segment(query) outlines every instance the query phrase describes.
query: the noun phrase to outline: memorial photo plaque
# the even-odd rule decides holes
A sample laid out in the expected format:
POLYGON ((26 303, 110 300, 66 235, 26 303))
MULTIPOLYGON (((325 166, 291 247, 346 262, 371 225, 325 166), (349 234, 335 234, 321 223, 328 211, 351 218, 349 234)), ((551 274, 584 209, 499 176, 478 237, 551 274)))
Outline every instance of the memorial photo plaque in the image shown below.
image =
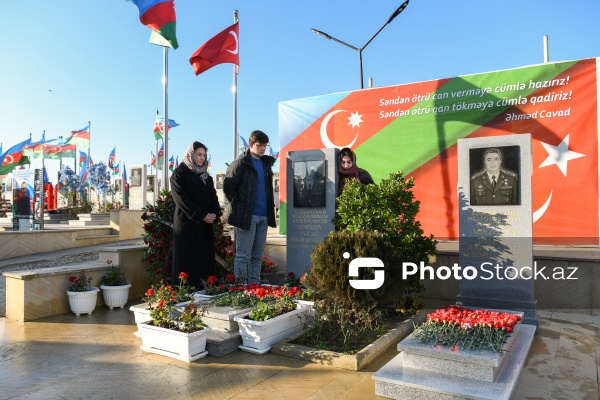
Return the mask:
POLYGON ((520 165, 520 151, 519 146, 503 146, 497 147, 473 148, 469 150, 470 193, 470 206, 478 206, 520 205, 519 177, 520 165))
POLYGON ((301 208, 324 208, 326 204, 325 179, 326 175, 326 160, 320 160, 318 161, 297 161, 293 162, 293 169, 294 173, 293 182, 294 206, 301 208))

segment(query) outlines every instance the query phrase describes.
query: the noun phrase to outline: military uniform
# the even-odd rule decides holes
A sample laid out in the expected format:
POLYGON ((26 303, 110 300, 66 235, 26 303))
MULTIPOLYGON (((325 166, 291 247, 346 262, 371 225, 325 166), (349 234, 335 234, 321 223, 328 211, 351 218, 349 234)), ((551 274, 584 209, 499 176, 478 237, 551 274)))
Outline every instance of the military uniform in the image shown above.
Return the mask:
POLYGON ((470 188, 470 205, 514 205, 518 204, 518 195, 519 185, 516 173, 501 170, 499 171, 495 187, 493 187, 487 172, 485 171, 476 174, 471 177, 470 188))

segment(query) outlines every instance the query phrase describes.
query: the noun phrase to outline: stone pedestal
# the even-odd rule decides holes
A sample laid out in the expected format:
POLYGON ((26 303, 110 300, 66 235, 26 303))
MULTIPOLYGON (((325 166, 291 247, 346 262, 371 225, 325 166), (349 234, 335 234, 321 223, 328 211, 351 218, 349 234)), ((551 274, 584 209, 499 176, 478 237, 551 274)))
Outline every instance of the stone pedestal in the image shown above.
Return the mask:
POLYGON ((303 275, 312 265, 311 256, 314 246, 322 241, 335 227, 332 221, 335 214, 335 199, 337 195, 338 178, 337 161, 338 149, 328 148, 329 149, 295 151, 289 152, 287 158, 287 189, 286 223, 287 235, 286 258, 286 272, 292 272, 297 276, 303 275))
POLYGON ((458 399, 462 398, 477 399, 509 399, 514 391, 534 337, 535 326, 520 324, 504 347, 506 351, 502 355, 490 350, 465 350, 457 349, 451 350, 447 347, 424 344, 413 339, 411 335, 398 344, 399 354, 373 375, 375 382, 375 393, 380 396, 395 399, 458 399))
POLYGON ((459 246, 459 264, 463 272, 457 303, 469 307, 504 309, 525 312, 523 323, 538 326, 534 293, 534 270, 532 241, 531 148, 531 134, 512 135, 458 140, 459 210, 460 233, 459 246), (496 185, 492 188, 485 165, 493 155, 497 158, 495 162, 500 164, 496 185), (468 276, 466 268, 471 268, 468 276))

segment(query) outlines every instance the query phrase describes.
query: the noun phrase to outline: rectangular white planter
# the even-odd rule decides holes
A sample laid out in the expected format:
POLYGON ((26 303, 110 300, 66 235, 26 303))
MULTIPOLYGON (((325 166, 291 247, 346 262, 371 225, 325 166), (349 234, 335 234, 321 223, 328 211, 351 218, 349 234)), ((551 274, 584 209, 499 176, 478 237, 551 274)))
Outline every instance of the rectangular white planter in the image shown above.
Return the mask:
POLYGON ((186 333, 155 326, 150 323, 147 322, 138 324, 138 331, 140 332, 143 344, 140 348, 145 351, 174 358, 183 361, 189 362, 194 361, 207 355, 206 346, 207 333, 211 330, 208 326, 203 329, 192 333, 186 333))
POLYGON ((130 306, 130 311, 134 312, 135 322, 137 324, 138 324, 151 321, 152 319, 150 316, 150 310, 147 303, 143 303, 139 304, 130 306))
POLYGON ((287 313, 265 321, 256 321, 245 318, 248 316, 240 316, 233 318, 239 325, 239 330, 243 343, 239 348, 246 351, 258 354, 263 354, 271 350, 271 345, 279 341, 302 331, 305 323, 310 312, 309 306, 299 304, 297 309, 287 313))
POLYGON ((310 309, 310 315, 313 320, 316 319, 317 315, 317 312, 314 303, 314 301, 300 300, 293 300, 296 302, 300 305, 304 305, 309 307, 310 309))

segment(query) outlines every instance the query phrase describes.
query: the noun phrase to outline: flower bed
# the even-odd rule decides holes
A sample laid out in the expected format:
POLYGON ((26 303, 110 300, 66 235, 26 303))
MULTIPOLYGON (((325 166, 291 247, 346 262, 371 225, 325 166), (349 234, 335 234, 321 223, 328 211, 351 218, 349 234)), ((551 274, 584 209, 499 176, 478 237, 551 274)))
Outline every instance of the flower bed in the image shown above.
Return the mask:
POLYGON ((462 349, 490 349, 502 355, 505 342, 518 325, 521 319, 521 315, 511 314, 506 312, 464 308, 459 306, 451 305, 427 315, 427 321, 415 328, 412 337, 422 343, 428 343, 432 342, 436 345, 441 345, 453 347, 458 345, 462 349))

